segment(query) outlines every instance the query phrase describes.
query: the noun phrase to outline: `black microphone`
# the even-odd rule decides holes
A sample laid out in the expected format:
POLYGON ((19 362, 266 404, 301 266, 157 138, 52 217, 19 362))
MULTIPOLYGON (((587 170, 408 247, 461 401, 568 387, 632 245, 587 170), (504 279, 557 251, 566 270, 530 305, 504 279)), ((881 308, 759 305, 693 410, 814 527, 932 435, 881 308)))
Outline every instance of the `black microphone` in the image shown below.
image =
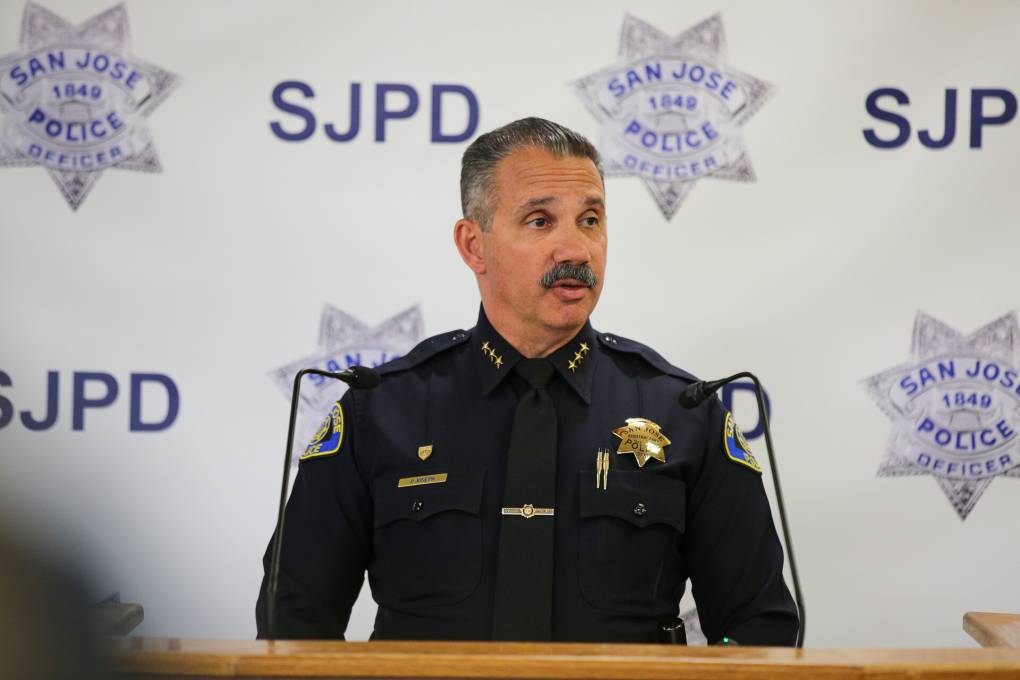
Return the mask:
POLYGON ((799 649, 803 646, 806 624, 806 618, 792 543, 790 538, 777 466, 775 461, 768 415, 760 382, 756 376, 749 372, 741 372, 722 379, 711 381, 700 381, 690 384, 679 397, 680 404, 687 409, 695 408, 712 396, 721 387, 738 379, 747 378, 753 382, 760 419, 762 423, 772 477, 791 574, 800 621, 796 644, 799 649))
POLYGON ((270 639, 276 639, 276 601, 283 536, 285 513, 291 463, 291 458, 299 400, 301 379, 306 375, 317 375, 341 381, 356 389, 370 389, 380 385, 381 377, 377 371, 363 366, 354 366, 338 373, 308 368, 299 370, 294 378, 281 490, 270 571, 270 578, 267 590, 267 618, 270 639))

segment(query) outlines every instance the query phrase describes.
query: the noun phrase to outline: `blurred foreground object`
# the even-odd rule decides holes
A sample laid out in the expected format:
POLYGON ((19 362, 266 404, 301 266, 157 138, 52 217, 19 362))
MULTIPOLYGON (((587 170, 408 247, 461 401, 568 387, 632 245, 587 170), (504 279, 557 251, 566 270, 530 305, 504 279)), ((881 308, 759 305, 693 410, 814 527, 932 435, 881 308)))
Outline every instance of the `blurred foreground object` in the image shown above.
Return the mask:
POLYGON ((75 565, 64 563, 43 551, 0 531, 0 601, 2 608, 0 615, 0 677, 22 680, 49 679, 85 679, 103 677, 97 652, 97 637, 92 626, 86 589, 75 565))

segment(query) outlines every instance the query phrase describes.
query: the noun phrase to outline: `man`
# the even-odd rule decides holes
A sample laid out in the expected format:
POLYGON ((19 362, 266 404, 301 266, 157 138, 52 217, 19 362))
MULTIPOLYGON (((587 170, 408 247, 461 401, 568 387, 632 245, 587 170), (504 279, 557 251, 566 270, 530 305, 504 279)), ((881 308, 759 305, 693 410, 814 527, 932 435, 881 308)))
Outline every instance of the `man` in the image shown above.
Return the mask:
MULTIPOLYGON (((549 121, 529 117, 481 136, 464 152, 461 182, 463 217, 454 227, 455 246, 477 279, 482 303, 476 328, 431 337, 402 358, 381 367, 382 385, 370 391, 350 390, 334 408, 303 458, 288 506, 277 609, 276 637, 342 638, 366 569, 377 609, 374 639, 470 639, 656 642, 662 625, 674 620, 689 576, 703 629, 711 643, 728 637, 742 644, 793 644, 798 626, 796 610, 782 578, 782 556, 756 462, 717 399, 684 411, 677 397, 694 378, 634 341, 593 330, 588 321, 602 290, 607 248, 606 203, 598 153, 584 137, 549 121)), ((260 638, 268 635, 265 581, 256 611, 260 638)))

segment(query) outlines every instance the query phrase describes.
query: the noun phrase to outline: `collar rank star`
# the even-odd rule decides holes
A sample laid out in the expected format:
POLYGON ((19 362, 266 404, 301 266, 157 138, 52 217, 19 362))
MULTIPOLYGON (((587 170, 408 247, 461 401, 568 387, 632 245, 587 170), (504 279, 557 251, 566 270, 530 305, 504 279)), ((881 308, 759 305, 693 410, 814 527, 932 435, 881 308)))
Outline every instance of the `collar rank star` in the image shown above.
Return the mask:
POLYGON ((581 342, 579 348, 575 353, 572 360, 568 361, 567 368, 574 373, 586 357, 586 356, 589 351, 589 347, 587 343, 581 342))
POLYGON ((503 361, 502 357, 493 349, 488 341, 483 343, 481 348, 483 352, 495 366, 497 369, 501 368, 503 361))
POLYGON ((642 418, 627 418, 626 425, 615 429, 611 432, 622 440, 616 454, 624 454, 633 453, 640 468, 651 458, 665 463, 665 453, 664 448, 672 442, 661 432, 660 426, 649 420, 642 418))

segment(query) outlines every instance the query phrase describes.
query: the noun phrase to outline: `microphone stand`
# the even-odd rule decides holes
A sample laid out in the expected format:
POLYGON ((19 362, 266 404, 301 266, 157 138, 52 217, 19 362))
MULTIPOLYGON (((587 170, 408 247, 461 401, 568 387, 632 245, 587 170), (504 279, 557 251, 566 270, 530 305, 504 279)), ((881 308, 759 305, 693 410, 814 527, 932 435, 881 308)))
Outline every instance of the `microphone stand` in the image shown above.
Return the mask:
POLYGON ((748 378, 753 382, 756 399, 763 427, 767 452, 781 523, 794 589, 794 595, 800 620, 796 644, 796 648, 802 648, 806 626, 806 618, 792 543, 790 537, 778 469, 775 460, 768 414, 760 381, 752 372, 739 372, 721 380, 696 382, 688 388, 688 393, 701 401, 687 402, 683 397, 680 402, 689 408, 706 399, 717 390, 724 385, 742 378, 748 378))
POLYGON ((267 590, 267 616, 270 639, 276 639, 276 601, 282 548, 286 501, 288 493, 292 451, 299 400, 301 379, 306 375, 318 375, 342 381, 349 384, 358 380, 360 372, 368 372, 362 367, 356 366, 341 373, 335 373, 309 368, 299 370, 295 376, 293 384, 287 439, 277 520, 273 544, 273 554, 270 570, 270 578, 267 590))

